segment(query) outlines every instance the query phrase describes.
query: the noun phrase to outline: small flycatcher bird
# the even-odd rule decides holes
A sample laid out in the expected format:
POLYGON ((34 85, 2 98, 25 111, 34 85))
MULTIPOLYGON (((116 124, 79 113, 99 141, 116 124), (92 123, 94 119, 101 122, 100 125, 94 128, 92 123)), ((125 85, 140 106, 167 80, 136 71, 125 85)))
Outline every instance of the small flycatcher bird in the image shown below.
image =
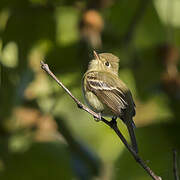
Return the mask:
POLYGON ((134 131, 135 125, 133 121, 133 116, 135 116, 135 105, 130 91, 126 85, 123 81, 119 79, 118 75, 119 63, 119 58, 114 55, 110 53, 105 53, 97 54, 94 50, 94 59, 90 61, 88 69, 83 78, 83 92, 87 105, 94 111, 102 116, 109 116, 115 119, 119 117, 126 125, 130 135, 132 146, 135 152, 138 153, 138 149, 134 131))

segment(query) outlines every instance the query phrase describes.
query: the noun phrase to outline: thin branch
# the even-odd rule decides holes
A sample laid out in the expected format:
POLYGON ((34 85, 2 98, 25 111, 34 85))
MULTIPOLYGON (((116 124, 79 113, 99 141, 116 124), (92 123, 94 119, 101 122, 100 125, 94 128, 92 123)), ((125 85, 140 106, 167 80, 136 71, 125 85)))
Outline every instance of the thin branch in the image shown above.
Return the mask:
POLYGON ((173 171, 175 180, 179 180, 179 177, 177 163, 177 154, 176 150, 173 150, 173 171))
POLYGON ((79 101, 79 100, 75 98, 69 90, 58 80, 56 76, 52 73, 47 64, 45 64, 42 60, 41 63, 41 68, 45 71, 61 86, 74 101, 77 105, 80 108, 84 110, 93 116, 93 117, 102 121, 107 125, 113 129, 114 131, 118 136, 129 151, 132 155, 136 161, 152 178, 152 179, 157 180, 162 180, 162 178, 156 175, 145 163, 139 156, 132 148, 127 142, 126 140, 120 131, 117 125, 117 124, 116 120, 108 121, 95 112, 90 109, 79 101))

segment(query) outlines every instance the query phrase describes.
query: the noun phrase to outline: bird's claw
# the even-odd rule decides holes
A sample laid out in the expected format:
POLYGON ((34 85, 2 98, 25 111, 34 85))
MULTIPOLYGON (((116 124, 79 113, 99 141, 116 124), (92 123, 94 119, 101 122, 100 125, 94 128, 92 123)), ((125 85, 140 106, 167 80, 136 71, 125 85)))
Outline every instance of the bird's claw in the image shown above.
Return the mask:
POLYGON ((97 122, 101 121, 101 115, 102 114, 98 113, 98 117, 94 116, 94 120, 97 122))

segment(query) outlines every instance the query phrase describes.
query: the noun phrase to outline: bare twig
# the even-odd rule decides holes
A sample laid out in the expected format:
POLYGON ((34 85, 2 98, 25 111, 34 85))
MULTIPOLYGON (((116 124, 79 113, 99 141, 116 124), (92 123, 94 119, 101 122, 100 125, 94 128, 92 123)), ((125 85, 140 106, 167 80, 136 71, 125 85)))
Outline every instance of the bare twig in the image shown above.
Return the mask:
POLYGON ((83 104, 73 96, 71 92, 58 80, 56 76, 52 73, 47 64, 45 64, 42 60, 41 63, 41 68, 47 72, 59 85, 63 88, 74 101, 77 105, 80 108, 84 110, 93 116, 93 117, 102 121, 107 125, 113 129, 114 131, 118 136, 129 151, 132 155, 136 161, 137 162, 138 162, 140 166, 142 166, 147 173, 153 178, 151 179, 158 180, 162 180, 162 178, 156 175, 145 163, 139 156, 132 148, 127 142, 126 140, 120 131, 117 125, 117 124, 116 120, 108 121, 95 112, 93 111, 83 104))
POLYGON ((179 177, 177 163, 177 154, 176 150, 173 150, 173 168, 174 178, 175 180, 179 180, 179 177))

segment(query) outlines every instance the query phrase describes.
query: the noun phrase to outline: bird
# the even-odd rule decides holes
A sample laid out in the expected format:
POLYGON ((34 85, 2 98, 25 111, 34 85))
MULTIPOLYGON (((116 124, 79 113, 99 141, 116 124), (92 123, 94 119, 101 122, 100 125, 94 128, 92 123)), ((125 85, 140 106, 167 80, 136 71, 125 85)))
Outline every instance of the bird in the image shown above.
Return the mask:
POLYGON ((135 104, 131 92, 125 83, 120 79, 118 75, 119 67, 119 58, 111 53, 101 53, 99 54, 95 51, 93 51, 94 57, 89 63, 88 69, 84 75, 82 81, 82 86, 84 98, 86 103, 90 109, 97 113, 101 116, 106 116, 110 117, 115 120, 119 118, 124 122, 128 130, 130 137, 133 150, 138 154, 138 147, 136 139, 134 130, 135 126, 133 119, 136 113, 135 108, 135 104))

